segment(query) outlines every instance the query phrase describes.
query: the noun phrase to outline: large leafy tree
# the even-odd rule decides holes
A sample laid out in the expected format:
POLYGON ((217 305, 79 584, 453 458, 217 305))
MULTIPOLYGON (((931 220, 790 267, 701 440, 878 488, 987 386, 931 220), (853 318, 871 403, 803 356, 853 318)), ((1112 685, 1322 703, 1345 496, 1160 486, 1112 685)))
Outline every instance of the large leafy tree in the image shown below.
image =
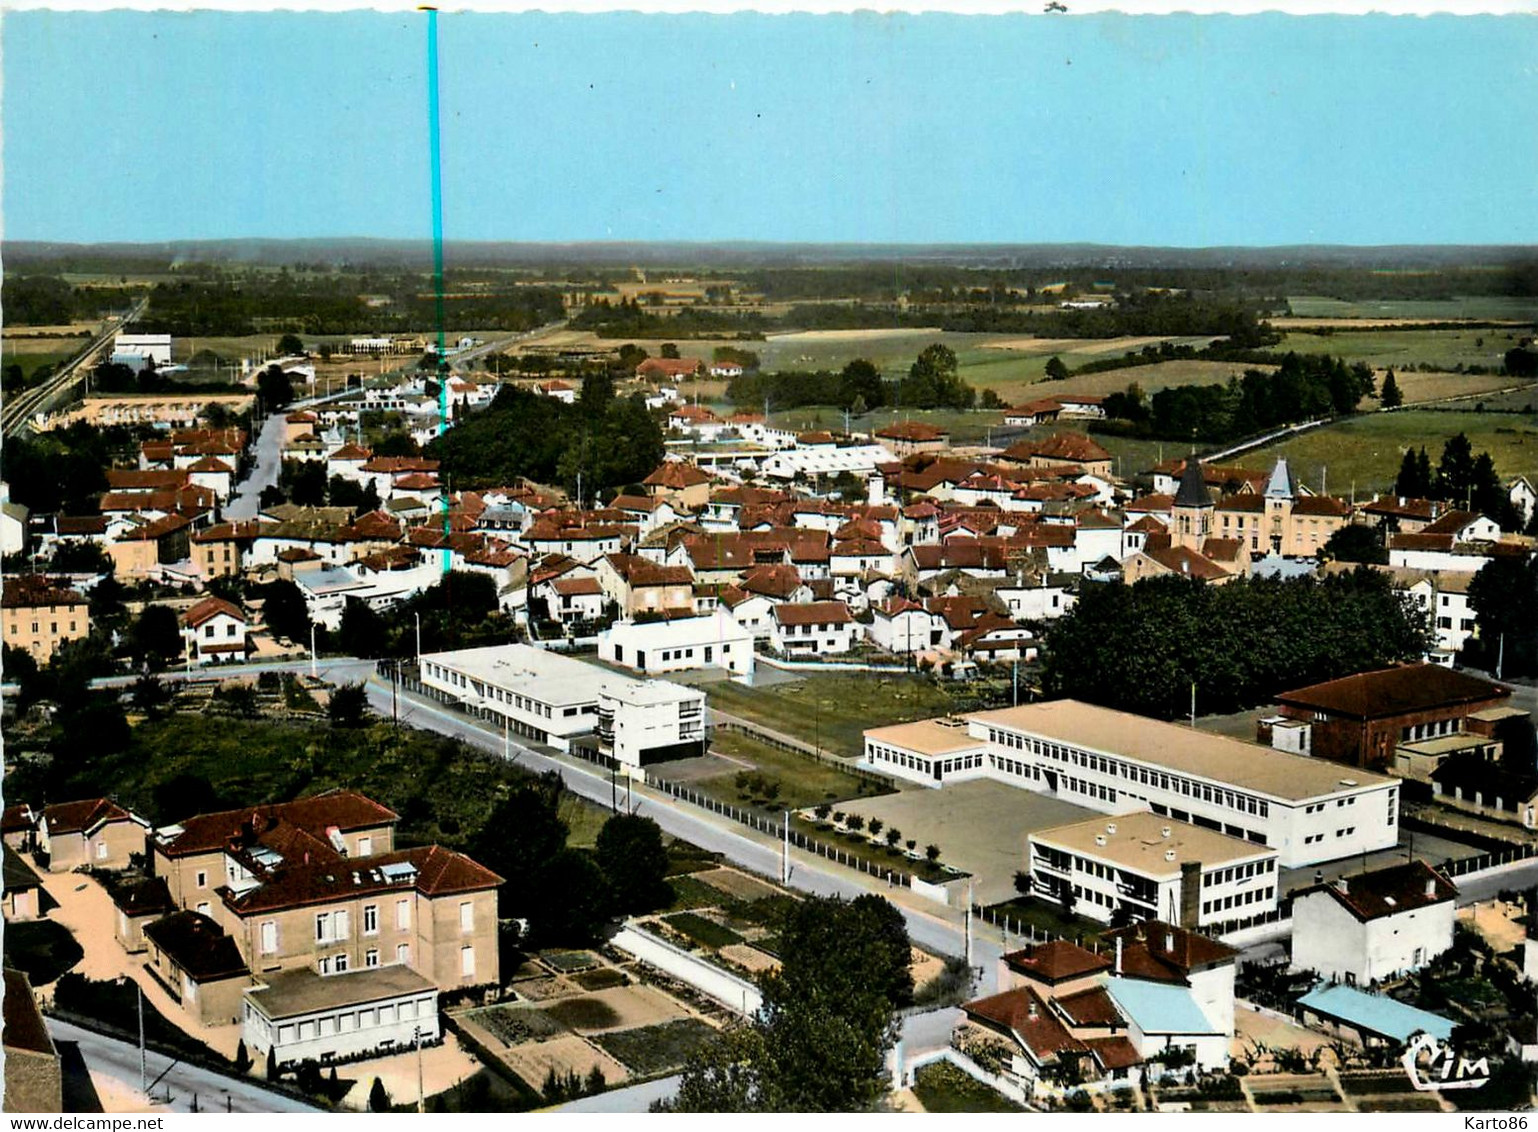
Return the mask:
POLYGON ((182 656, 184 644, 177 615, 169 606, 150 604, 145 606, 133 626, 130 636, 130 652, 135 661, 157 669, 182 656))
POLYGON ((1280 691, 1402 661, 1419 659, 1430 646, 1424 616, 1380 573, 1363 569, 1322 579, 1237 579, 1218 588, 1175 576, 1143 580, 1131 586, 1086 585, 1073 611, 1053 624, 1045 640, 1046 663, 1043 680, 1046 693, 1169 719, 1189 711, 1192 684, 1196 683, 1199 707, 1206 711, 1232 711, 1262 703, 1280 691))
POLYGON ((666 879, 668 858, 660 827, 650 818, 621 813, 609 818, 600 830, 595 845, 596 859, 612 891, 616 909, 633 913, 653 910, 671 903, 672 893, 666 879))
POLYGON ((886 1092, 885 1056, 896 1035, 895 1005, 913 988, 907 970, 911 953, 901 915, 880 897, 868 896, 847 903, 837 898, 806 899, 787 915, 781 937, 785 959, 781 969, 760 978, 764 1007, 750 1025, 728 1034, 690 1059, 674 1102, 666 1107, 676 1111, 870 1111, 886 1092))
POLYGON ((1436 474, 1435 491, 1438 498, 1455 501, 1461 505, 1465 500, 1473 485, 1475 464, 1471 443, 1465 434, 1461 432, 1445 441, 1436 474))
POLYGON ((910 368, 908 375, 899 384, 898 400, 903 407, 924 409, 941 408, 969 409, 975 403, 975 391, 959 377, 957 359, 954 352, 940 342, 924 348, 910 368))
POLYGON ((279 579, 267 585, 263 590, 265 623, 272 634, 297 644, 308 643, 310 618, 303 594, 291 580, 279 579))
POLYGON ((1499 666, 1502 676, 1538 676, 1538 560, 1525 560, 1520 556, 1503 556, 1490 560, 1469 582, 1468 601, 1475 613, 1478 635, 1465 646, 1464 655, 1468 661, 1492 672, 1499 666))

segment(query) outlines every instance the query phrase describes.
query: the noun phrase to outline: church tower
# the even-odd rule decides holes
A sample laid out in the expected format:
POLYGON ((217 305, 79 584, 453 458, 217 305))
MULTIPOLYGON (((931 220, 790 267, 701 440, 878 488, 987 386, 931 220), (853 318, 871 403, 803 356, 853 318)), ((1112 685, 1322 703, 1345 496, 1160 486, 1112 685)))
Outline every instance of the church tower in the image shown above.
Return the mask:
POLYGON ((1266 535, 1271 553, 1279 555, 1291 549, 1291 522, 1294 505, 1298 495, 1297 486, 1285 457, 1281 457, 1276 462, 1265 492, 1266 535))
POLYGON ((1187 459, 1172 507, 1171 545, 1177 547, 1185 547, 1199 551, 1212 533, 1214 504, 1206 486, 1201 465, 1194 455, 1187 459))

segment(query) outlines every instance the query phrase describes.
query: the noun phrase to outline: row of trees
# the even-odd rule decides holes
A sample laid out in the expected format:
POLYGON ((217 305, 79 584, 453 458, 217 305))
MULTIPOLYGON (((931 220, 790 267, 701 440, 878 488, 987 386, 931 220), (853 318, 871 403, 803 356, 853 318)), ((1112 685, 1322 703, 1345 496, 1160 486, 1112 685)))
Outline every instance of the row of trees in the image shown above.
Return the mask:
POLYGON ((524 477, 543 483, 557 483, 575 492, 580 478, 583 497, 590 501, 598 491, 635 483, 651 473, 662 460, 665 448, 661 429, 639 394, 617 399, 611 375, 597 372, 584 377, 578 402, 571 405, 512 386, 505 386, 487 409, 468 415, 427 447, 427 455, 442 460, 441 472, 456 490, 512 484, 524 477))
POLYGON ((1349 366, 1341 359, 1327 355, 1286 354, 1274 373, 1251 368, 1225 384, 1185 385, 1161 389, 1146 401, 1135 382, 1123 393, 1106 399, 1106 416, 1125 422, 1129 434, 1170 439, 1224 442, 1268 429, 1319 417, 1353 412, 1363 397, 1374 395, 1375 385, 1371 368, 1360 362, 1349 366))
POLYGON ((1045 636, 1043 687, 1048 696, 1073 698, 1146 715, 1174 719, 1190 710, 1193 686, 1202 712, 1238 711, 1267 701, 1279 691, 1422 657, 1431 645, 1424 615, 1381 574, 1364 568, 1332 577, 1287 579, 1239 578, 1216 587, 1173 576, 1146 579, 1133 585, 1085 585, 1073 610, 1053 624, 1045 636))
POLYGON ((1512 503, 1493 459, 1487 451, 1474 455, 1471 442, 1463 432, 1445 440, 1438 463, 1433 469, 1425 447, 1405 451, 1394 485, 1395 494, 1404 497, 1447 501, 1485 515, 1499 523, 1503 530, 1520 530, 1523 517, 1512 503))
POLYGON ((977 402, 977 392, 959 376, 959 362, 954 352, 939 342, 924 348, 904 376, 894 382, 886 381, 874 363, 866 359, 853 359, 839 373, 796 371, 746 374, 728 384, 726 395, 734 404, 750 407, 760 406, 767 400, 773 409, 785 410, 812 405, 831 405, 858 414, 888 405, 919 409, 971 409, 977 402))

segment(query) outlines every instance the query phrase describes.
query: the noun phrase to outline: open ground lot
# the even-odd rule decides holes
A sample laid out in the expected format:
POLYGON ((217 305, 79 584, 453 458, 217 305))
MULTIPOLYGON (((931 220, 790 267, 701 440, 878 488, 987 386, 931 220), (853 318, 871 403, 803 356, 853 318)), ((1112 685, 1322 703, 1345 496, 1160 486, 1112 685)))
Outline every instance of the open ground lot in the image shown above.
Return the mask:
POLYGON ((862 756, 864 729, 945 714, 951 710, 953 702, 945 690, 925 678, 904 675, 880 676, 866 672, 841 674, 814 674, 798 681, 752 688, 728 682, 710 685, 710 707, 821 746, 828 753, 852 759, 862 756))
POLYGON ((1025 863, 1026 840, 1028 833, 1092 817, 1095 811, 1051 797, 988 780, 978 780, 950 785, 938 790, 919 789, 848 804, 843 807, 869 820, 877 817, 889 827, 899 827, 906 838, 916 839, 920 848, 932 843, 941 846, 941 860, 974 876, 974 899, 983 905, 1004 901, 1015 895, 1013 876, 1025 863))
POLYGON ((1538 423, 1513 415, 1423 409, 1370 414, 1354 417, 1236 457, 1233 462, 1250 468, 1270 469, 1278 456, 1285 455, 1298 478, 1317 490, 1321 467, 1327 467, 1330 490, 1340 495, 1350 491, 1354 483, 1359 499, 1364 493, 1391 488, 1406 448, 1425 446, 1435 467, 1445 439, 1461 432, 1467 435, 1476 454, 1488 450, 1502 479, 1538 475, 1538 423))

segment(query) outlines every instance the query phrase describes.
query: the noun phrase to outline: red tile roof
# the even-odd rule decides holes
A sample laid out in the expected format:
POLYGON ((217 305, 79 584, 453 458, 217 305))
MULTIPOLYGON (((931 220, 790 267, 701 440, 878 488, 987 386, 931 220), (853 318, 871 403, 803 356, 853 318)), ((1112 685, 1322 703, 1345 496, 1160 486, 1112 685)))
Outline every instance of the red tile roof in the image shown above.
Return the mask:
POLYGON ((1124 1026, 1125 1022, 1105 988, 1100 986, 1093 986, 1063 997, 1055 998, 1053 1002, 1063 1016, 1075 1027, 1124 1026))
POLYGON ((680 490, 711 482, 711 476, 691 462, 670 460, 663 463, 642 481, 643 486, 680 490))
POLYGON ((97 798, 52 804, 44 807, 42 818, 50 836, 61 834, 88 832, 108 822, 133 821, 133 815, 127 810, 106 798, 97 798))
POLYGON ((597 579, 592 577, 580 578, 558 578, 550 584, 557 594, 564 596, 600 595, 602 591, 597 579))
POLYGON ((1061 432, 1053 435, 1042 441, 1026 442, 1012 446, 1008 453, 1012 454, 1019 450, 1029 457, 1050 459, 1059 462, 1079 464, 1111 460, 1111 454, 1085 434, 1071 432, 1061 432))
POLYGON ((1006 954, 1003 958, 1009 968, 1049 984, 1070 981, 1106 970, 1112 966, 1110 960, 1066 940, 1056 940, 1006 954))
POLYGON ((1421 663, 1367 672, 1281 693, 1276 698, 1279 703, 1356 719, 1377 719, 1449 707, 1480 704, 1509 697, 1509 688, 1435 664, 1421 663))
POLYGON ((236 944, 210 917, 194 911, 180 911, 145 926, 142 933, 194 982, 201 983, 246 976, 249 972, 236 944))
POLYGON ((853 620, 846 603, 838 601, 823 601, 800 604, 781 603, 773 608, 773 617, 782 625, 835 624, 847 624, 853 620))
POLYGON ((1119 937, 1123 942, 1122 974, 1128 977, 1181 982, 1192 973, 1217 965, 1234 962, 1240 954, 1236 949, 1201 934, 1157 920, 1149 920, 1108 932, 1107 939, 1113 942, 1119 937))
POLYGON ((1022 1042, 1039 1065, 1050 1062, 1062 1054, 1075 1054, 1087 1051, 1085 1043, 1073 1037, 1036 992, 1027 987, 1018 988, 963 1004, 962 1009, 969 1018, 1009 1032, 1022 1042))
POLYGON ((182 617, 183 623, 192 628, 196 628, 216 616, 225 614, 243 623, 248 619, 240 608, 218 597, 210 596, 197 603, 185 612, 182 617))
POLYGON ((29 574, 5 577, 0 583, 0 604, 5 608, 34 608, 44 606, 65 606, 86 604, 86 598, 76 591, 69 588, 63 579, 53 579, 40 575, 29 574))
POLYGON ((1294 894, 1295 899, 1309 893, 1324 891, 1360 921, 1365 922, 1450 901, 1456 898, 1458 890, 1454 884, 1422 860, 1410 862, 1343 878, 1344 890, 1336 883, 1312 886, 1294 894))
POLYGON ((355 791, 337 790, 284 803, 249 807, 193 817, 181 823, 183 831, 160 845, 160 853, 173 858, 222 850, 251 830, 265 831, 286 824, 322 842, 330 826, 345 831, 392 824, 399 818, 394 812, 355 791))
POLYGON ((892 424, 877 431, 875 435, 879 438, 913 442, 930 442, 950 437, 950 431, 924 422, 914 421, 906 421, 892 424))

